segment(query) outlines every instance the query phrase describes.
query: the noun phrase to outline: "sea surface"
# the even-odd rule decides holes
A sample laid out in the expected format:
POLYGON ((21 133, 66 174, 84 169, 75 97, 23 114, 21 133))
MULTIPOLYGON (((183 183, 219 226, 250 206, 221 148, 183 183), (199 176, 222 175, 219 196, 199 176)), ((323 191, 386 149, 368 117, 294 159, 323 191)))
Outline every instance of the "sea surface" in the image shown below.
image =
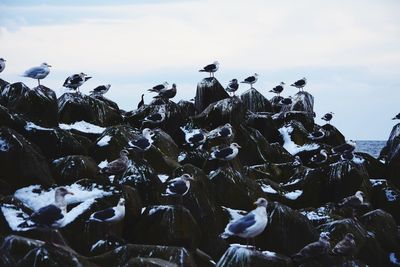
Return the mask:
POLYGON ((381 150, 385 145, 386 143, 386 141, 366 140, 357 140, 356 143, 356 151, 359 152, 363 152, 367 153, 376 158, 378 158, 381 150))

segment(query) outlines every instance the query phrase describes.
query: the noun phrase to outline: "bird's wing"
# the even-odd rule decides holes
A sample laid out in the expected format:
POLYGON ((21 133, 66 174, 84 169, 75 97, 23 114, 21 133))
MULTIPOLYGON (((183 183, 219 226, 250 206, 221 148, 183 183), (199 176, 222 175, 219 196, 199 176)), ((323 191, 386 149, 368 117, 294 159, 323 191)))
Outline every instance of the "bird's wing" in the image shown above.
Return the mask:
POLYGON ((243 81, 248 82, 250 83, 255 81, 255 77, 253 76, 249 76, 251 77, 248 77, 243 81))
POLYGON ((327 252, 327 248, 326 247, 322 242, 318 241, 309 244, 302 249, 301 249, 300 253, 305 256, 319 255, 327 252))
POLYGON ((108 208, 94 213, 91 215, 91 219, 93 219, 103 221, 112 217, 115 215, 115 211, 114 208, 108 208))
POLYGON ((22 75, 27 77, 34 76, 44 73, 46 71, 41 67, 33 67, 29 69, 22 75))
POLYGON ((185 182, 180 179, 172 183, 168 184, 167 189, 167 193, 178 194, 182 195, 183 194, 187 191, 187 187, 185 182))
POLYGON ((136 147, 142 149, 143 149, 149 146, 150 145, 150 141, 148 139, 144 138, 140 138, 140 139, 133 140, 130 142, 129 143, 131 146, 136 147))
POLYGON ((110 172, 114 173, 117 172, 121 172, 125 170, 127 166, 126 166, 125 162, 118 160, 116 160, 111 162, 105 167, 104 167, 102 171, 108 173, 106 172, 110 172))
POLYGON ((250 213, 246 215, 237 220, 230 223, 228 227, 228 229, 231 233, 235 234, 239 234, 242 233, 248 228, 256 223, 255 216, 253 213, 250 213))
POLYGON ((49 205, 41 208, 37 211, 32 214, 29 219, 35 223, 39 225, 46 225, 50 226, 51 225, 58 220, 62 219, 64 216, 61 209, 54 205, 49 205))
POLYGON ((220 158, 224 158, 233 153, 233 149, 229 147, 219 150, 215 151, 214 154, 216 157, 220 158))

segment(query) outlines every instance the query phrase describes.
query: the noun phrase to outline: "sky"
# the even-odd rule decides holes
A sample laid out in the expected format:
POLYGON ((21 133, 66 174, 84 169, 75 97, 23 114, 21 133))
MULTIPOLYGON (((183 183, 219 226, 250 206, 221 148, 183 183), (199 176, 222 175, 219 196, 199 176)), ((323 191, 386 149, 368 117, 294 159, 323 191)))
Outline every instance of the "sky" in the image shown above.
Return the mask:
MULTIPOLYGON (((106 97, 117 102, 122 109, 129 110, 135 109, 142 93, 145 93, 145 103, 150 102, 153 95, 145 90, 165 81, 177 84, 178 92, 175 101, 194 97, 197 84, 206 74, 198 72, 200 68, 216 60, 220 61, 220 69, 215 75, 224 88, 233 77, 241 80, 257 72, 260 80, 253 86, 269 99, 274 95, 268 91, 282 81, 290 84, 303 77, 307 77, 308 83, 306 88, 315 98, 316 123, 323 124, 320 118, 327 112, 335 112, 332 122, 348 139, 365 140, 386 140, 395 122, 391 118, 399 112, 400 86, 400 0, 339 0, 335 1, 321 0, 261 0, 245 1, 225 0, 183 1, 175 0, 107 1, 103 0, 79 1, 0 0, 0 56, 7 60, 6 69, 0 74, 0 78, 13 82, 21 81, 31 87, 36 86, 36 81, 20 76, 27 69, 47 61, 52 66, 50 75, 41 83, 56 91, 59 97, 65 90, 61 85, 70 74, 84 72, 93 78, 80 88, 84 94, 99 85, 111 83, 111 88, 106 97)), ((283 96, 294 95, 298 90, 286 85, 283 96)), ((248 86, 239 87, 239 94, 247 90, 248 86)))

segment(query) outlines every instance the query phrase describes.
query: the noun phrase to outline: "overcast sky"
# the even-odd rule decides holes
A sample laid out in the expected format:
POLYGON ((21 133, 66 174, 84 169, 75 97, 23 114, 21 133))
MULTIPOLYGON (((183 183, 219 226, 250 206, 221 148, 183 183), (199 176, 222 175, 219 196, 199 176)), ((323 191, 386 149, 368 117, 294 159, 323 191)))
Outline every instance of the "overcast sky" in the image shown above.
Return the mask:
MULTIPOLYGON (((300 78, 307 77, 308 81, 307 89, 315 98, 316 123, 321 124, 320 116, 332 110, 335 114, 332 122, 349 139, 386 140, 394 123, 391 118, 399 112, 400 84, 400 1, 394 0, 379 1, 371 0, 351 1, 347 0, 327 1, 316 0, 244 1, 111 1, 76 1, 28 1, 0 0, 0 57, 7 59, 7 65, 0 77, 10 82, 22 81, 31 87, 36 85, 35 81, 19 76, 27 68, 46 62, 54 66, 43 84, 55 90, 59 96, 63 92, 62 84, 66 77, 74 73, 84 72, 94 77, 81 87, 84 94, 98 85, 110 83, 112 87, 106 96, 115 101, 125 110, 131 110, 136 107, 141 94, 151 87, 164 81, 177 83, 178 94, 175 100, 193 98, 197 84, 206 74, 197 72, 199 68, 217 59, 220 63, 220 69, 215 75, 224 87, 231 78, 242 79, 256 72, 260 75, 255 87, 269 99, 274 95, 267 91, 282 81, 290 84, 300 78)), ((292 95, 298 91, 288 86, 282 95, 292 95)), ((145 94, 146 103, 150 101, 152 94, 145 94)), ((244 92, 248 87, 243 85, 238 92, 244 92)))

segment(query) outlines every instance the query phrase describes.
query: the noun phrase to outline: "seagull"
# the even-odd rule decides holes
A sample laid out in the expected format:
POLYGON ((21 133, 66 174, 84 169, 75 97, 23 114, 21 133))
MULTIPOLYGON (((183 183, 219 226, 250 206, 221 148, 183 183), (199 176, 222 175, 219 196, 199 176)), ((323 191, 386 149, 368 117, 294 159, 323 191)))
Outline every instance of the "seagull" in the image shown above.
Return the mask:
MULTIPOLYGON (((396 120, 396 119, 400 120, 400 113, 399 113, 393 118, 392 119, 392 120, 396 120)), ((3 67, 3 69, 4 69, 4 68, 3 67)), ((1 72, 1 71, 0 70, 0 72, 1 72)))
POLYGON ((22 75, 23 77, 27 77, 35 79, 39 80, 38 81, 38 86, 40 86, 40 80, 43 79, 49 74, 51 65, 50 65, 46 63, 43 63, 39 66, 33 67, 25 71, 22 75))
POLYGON ((333 114, 333 112, 328 112, 330 113, 326 113, 321 119, 327 121, 327 123, 331 123, 330 122, 333 117, 334 112, 333 114))
POLYGON ((339 204, 338 202, 338 206, 342 208, 358 208, 364 204, 364 198, 365 196, 363 192, 361 191, 357 191, 354 195, 344 198, 339 204))
POLYGON ((291 105, 292 103, 292 98, 290 97, 286 98, 284 98, 280 100, 280 103, 284 105, 291 105))
POLYGON ((282 82, 280 84, 275 87, 271 90, 268 92, 276 93, 278 97, 279 95, 280 97, 280 93, 284 90, 284 86, 285 84, 286 83, 282 82))
POLYGON ((93 77, 88 77, 86 73, 81 72, 80 74, 74 74, 68 77, 65 81, 63 85, 63 86, 77 91, 78 93, 79 91, 79 87, 88 80, 92 78, 93 77))
POLYGON ((111 84, 106 84, 108 85, 101 85, 97 87, 91 91, 90 92, 91 94, 98 95, 105 95, 103 94, 107 93, 111 86, 111 84))
POLYGON ((174 82, 172 85, 172 88, 168 89, 163 89, 159 91, 157 96, 153 97, 156 98, 171 99, 176 96, 177 90, 176 85, 174 82))
POLYGON ((328 151, 324 149, 321 149, 318 154, 316 154, 313 156, 312 157, 310 161, 311 161, 311 163, 317 164, 319 165, 325 163, 328 159, 328 151))
POLYGON ((301 156, 296 155, 291 165, 294 167, 298 167, 302 166, 302 161, 300 157, 301 156))
POLYGON ((351 233, 347 233, 342 240, 338 242, 332 250, 332 252, 334 255, 343 256, 349 256, 353 257, 355 252, 356 252, 356 243, 354 237, 355 236, 351 233))
POLYGON ((139 136, 133 140, 128 142, 128 143, 131 149, 132 148, 143 152, 148 150, 151 146, 153 142, 152 137, 154 136, 154 132, 150 129, 149 128, 145 128, 142 132, 142 135, 139 136))
POLYGON ((44 227, 60 227, 63 220, 67 212, 66 207, 67 207, 67 203, 64 197, 69 194, 73 196, 73 193, 69 191, 64 187, 60 187, 55 190, 55 196, 54 194, 55 199, 53 204, 50 204, 41 208, 33 213, 28 219, 29 221, 33 222, 35 226, 44 227))
POLYGON ((324 232, 320 234, 320 236, 318 241, 310 243, 303 248, 297 253, 291 256, 292 259, 296 262, 302 262, 321 256, 326 255, 329 253, 331 245, 330 244, 330 239, 328 235, 324 232))
POLYGON ((340 156, 341 160, 345 161, 348 160, 352 160, 354 157, 354 155, 352 151, 348 150, 344 151, 340 156))
POLYGON ((0 58, 0 73, 4 70, 6 65, 5 64, 6 60, 2 58, 0 58))
POLYGON ((141 101, 138 103, 137 108, 137 109, 141 108, 144 104, 144 94, 142 94, 141 97, 141 101))
POLYGON ((151 122, 149 123, 155 124, 163 122, 165 120, 166 116, 165 112, 159 112, 148 115, 144 119, 144 121, 151 122))
POLYGON ((250 84, 251 87, 249 88, 253 88, 253 85, 256 81, 257 83, 258 78, 258 74, 256 73, 252 76, 250 76, 248 77, 242 81, 241 82, 241 83, 245 83, 250 84))
POLYGON ((356 142, 352 140, 350 140, 343 144, 336 146, 333 148, 332 149, 332 153, 337 154, 341 154, 345 152, 346 151, 350 151, 350 152, 354 151, 356 146, 356 142))
POLYGON ((227 225, 224 231, 221 235, 222 238, 227 238, 231 236, 238 236, 246 239, 248 244, 248 239, 253 238, 257 236, 263 232, 268 222, 268 218, 266 208, 268 203, 265 198, 259 198, 254 204, 258 207, 240 218, 232 221, 227 225))
POLYGON ((187 129, 183 127, 179 128, 185 133, 185 141, 191 146, 197 147, 205 143, 206 141, 207 135, 205 131, 201 129, 187 129))
POLYGON ((122 149, 120 153, 120 157, 117 159, 107 164, 107 166, 106 166, 99 171, 107 175, 118 175, 124 173, 127 169, 129 164, 129 160, 128 156, 129 152, 125 149, 122 149))
POLYGON ((303 89, 307 82, 307 80, 304 76, 303 78, 297 81, 290 85, 294 87, 295 87, 299 89, 299 91, 303 89))
POLYGON ((325 137, 325 131, 323 129, 319 129, 316 131, 311 132, 308 136, 311 140, 319 140, 325 137))
POLYGON ((150 89, 148 89, 148 91, 153 92, 157 92, 157 93, 161 91, 162 90, 163 90, 167 89, 169 84, 167 83, 169 82, 163 82, 165 83, 161 84, 155 86, 150 89))
POLYGON ((198 71, 201 72, 208 72, 210 75, 210 77, 214 77, 214 73, 218 70, 219 66, 219 62, 218 61, 214 61, 213 63, 208 65, 204 67, 202 67, 204 68, 198 71))
POLYGON ((189 191, 190 187, 190 181, 192 181, 195 179, 190 175, 186 173, 181 176, 173 179, 168 182, 166 190, 164 196, 177 195, 184 196, 189 191))
POLYGON ((226 147, 221 149, 217 148, 213 148, 211 154, 211 158, 213 159, 217 159, 227 161, 231 160, 235 158, 239 152, 239 148, 241 148, 237 143, 233 143, 228 147, 226 147))
POLYGON ((209 132, 208 137, 208 138, 212 139, 216 138, 231 139, 233 136, 233 128, 230 123, 226 123, 225 125, 217 127, 217 128, 209 132))
POLYGON ((115 223, 120 221, 124 219, 125 215, 125 200, 124 198, 120 198, 118 203, 117 206, 108 208, 94 213, 90 216, 89 221, 92 221, 106 223, 115 223))
POLYGON ((226 86, 226 91, 232 93, 234 94, 232 95, 235 95, 235 91, 237 91, 239 87, 238 80, 236 79, 232 79, 229 83, 227 87, 226 86))

